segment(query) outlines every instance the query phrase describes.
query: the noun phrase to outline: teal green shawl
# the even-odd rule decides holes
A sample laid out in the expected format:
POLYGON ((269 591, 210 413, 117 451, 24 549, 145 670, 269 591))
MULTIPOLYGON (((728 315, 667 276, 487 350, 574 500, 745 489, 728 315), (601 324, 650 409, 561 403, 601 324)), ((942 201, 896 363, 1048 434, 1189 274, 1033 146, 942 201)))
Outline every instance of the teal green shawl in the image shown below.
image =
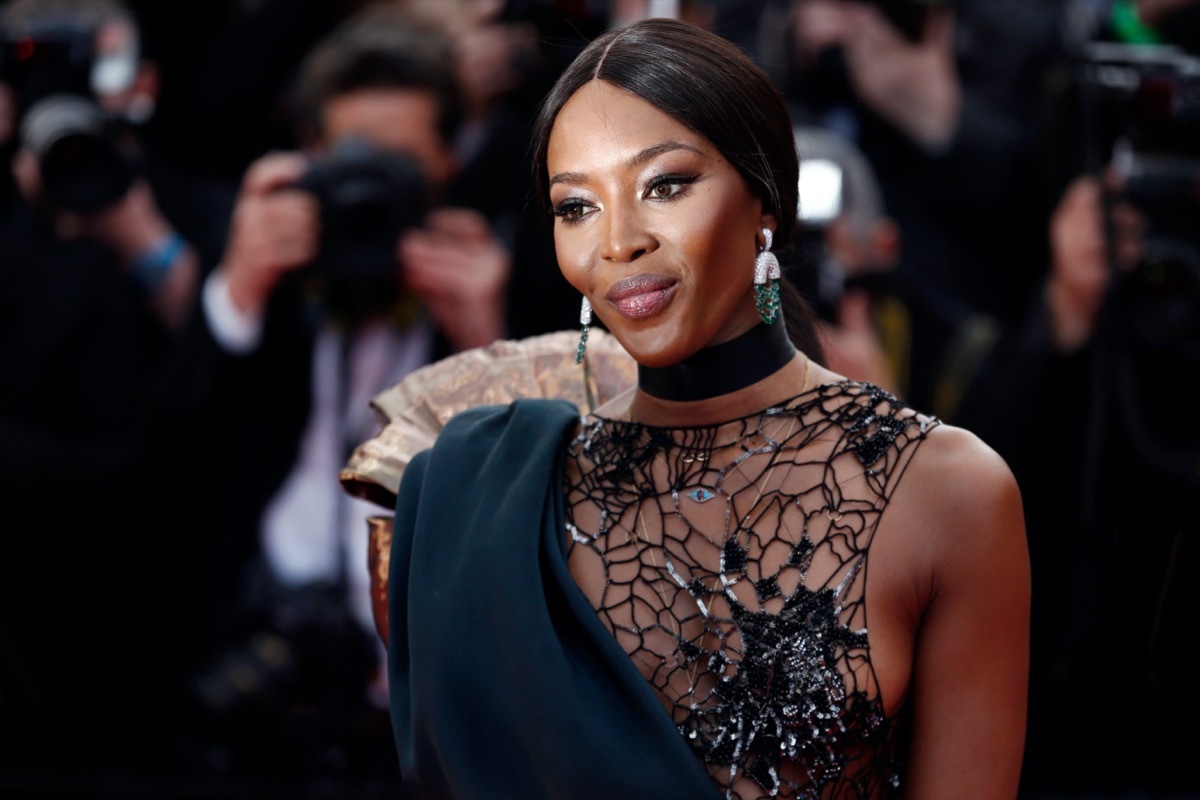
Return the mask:
POLYGON ((398 495, 389 572, 389 673, 392 720, 404 783, 420 798, 572 798, 719 798, 718 786, 686 744, 651 687, 601 621, 568 572, 561 483, 563 450, 579 419, 576 408, 564 400, 519 400, 510 405, 477 408, 459 414, 442 429, 433 448, 420 454, 405 470, 398 495))

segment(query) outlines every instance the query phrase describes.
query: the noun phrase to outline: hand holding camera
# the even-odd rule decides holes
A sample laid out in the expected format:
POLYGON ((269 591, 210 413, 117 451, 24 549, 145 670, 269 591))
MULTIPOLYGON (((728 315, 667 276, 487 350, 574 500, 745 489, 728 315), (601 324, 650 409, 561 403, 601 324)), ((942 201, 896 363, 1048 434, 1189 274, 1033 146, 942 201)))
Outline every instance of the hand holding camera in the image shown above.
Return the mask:
POLYGON ((231 299, 240 312, 250 315, 261 315, 273 291, 284 274, 308 265, 315 259, 318 251, 320 225, 318 200, 310 193, 294 187, 309 167, 308 159, 298 153, 271 153, 255 161, 247 171, 234 210, 227 249, 221 267, 227 277, 231 299))
POLYGON ((304 268, 322 293, 331 312, 353 319, 386 313, 403 294, 416 297, 456 349, 484 345, 502 336, 504 329, 504 292, 510 272, 510 256, 481 214, 470 209, 445 207, 429 210, 430 193, 418 165, 405 154, 383 151, 358 140, 347 140, 325 157, 312 160, 299 153, 274 153, 261 158, 248 169, 234 212, 224 265, 234 306, 244 313, 259 316, 283 275, 304 268))
POLYGON ((1172 352, 1174 357, 1191 359, 1200 323, 1200 196, 1196 195, 1200 168, 1200 57, 1172 45, 1132 45, 1098 41, 1084 45, 1075 66, 1081 102, 1087 173, 1101 175, 1101 201, 1092 204, 1106 238, 1104 320, 1110 330, 1119 331, 1130 347, 1144 347, 1149 352, 1172 352))
POLYGON ((1067 187, 1050 219, 1052 266, 1046 289, 1045 299, 1050 314, 1051 334, 1060 352, 1071 352, 1085 343, 1092 335, 1109 276, 1101 201, 1101 188, 1097 180, 1089 174, 1076 179, 1067 187))
POLYGON ((504 337, 505 291, 511 270, 511 259, 507 250, 494 236, 486 219, 479 212, 464 208, 439 208, 429 213, 423 228, 412 230, 402 238, 399 249, 408 286, 418 295, 436 323, 456 349, 461 350, 485 345, 504 337))
POLYGON ((923 3, 912 0, 865 2, 846 0, 804 0, 796 4, 792 20, 793 38, 802 56, 815 63, 823 52, 835 47, 843 60, 849 83, 859 99, 923 147, 934 151, 946 145, 956 129, 961 101, 961 87, 955 62, 953 12, 939 2, 923 3))

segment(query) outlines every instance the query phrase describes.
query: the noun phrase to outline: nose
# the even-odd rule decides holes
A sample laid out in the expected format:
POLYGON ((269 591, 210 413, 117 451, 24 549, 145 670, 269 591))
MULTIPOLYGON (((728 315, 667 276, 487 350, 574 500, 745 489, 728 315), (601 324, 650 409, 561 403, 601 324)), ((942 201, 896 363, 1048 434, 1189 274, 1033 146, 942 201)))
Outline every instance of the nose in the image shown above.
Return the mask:
POLYGON ((626 206, 618 207, 610 207, 604 217, 603 239, 601 251, 602 259, 609 262, 625 263, 632 262, 656 248, 657 244, 653 235, 645 229, 635 209, 626 206))

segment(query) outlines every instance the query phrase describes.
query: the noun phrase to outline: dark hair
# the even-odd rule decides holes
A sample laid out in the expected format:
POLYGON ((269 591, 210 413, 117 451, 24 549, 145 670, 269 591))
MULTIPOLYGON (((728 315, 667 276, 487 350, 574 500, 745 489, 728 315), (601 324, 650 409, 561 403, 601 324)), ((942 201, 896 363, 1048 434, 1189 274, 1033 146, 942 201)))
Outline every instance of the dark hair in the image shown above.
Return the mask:
POLYGON ((326 103, 333 98, 363 89, 409 89, 427 91, 435 97, 439 105, 438 133, 448 144, 455 139, 463 117, 463 99, 456 72, 453 42, 444 29, 400 7, 389 5, 368 6, 344 21, 317 44, 304 60, 295 87, 292 105, 300 141, 312 141, 323 136, 322 112, 326 103))
MULTIPOLYGON (((534 125, 532 145, 534 176, 540 201, 549 210, 547 153, 551 130, 562 107, 579 88, 593 80, 601 79, 642 99, 711 142, 735 168, 777 221, 773 249, 779 251, 787 246, 796 223, 799 167, 792 121, 780 92, 762 69, 735 44, 706 29, 674 19, 654 18, 611 29, 594 39, 565 70, 541 104, 534 125)), ((802 296, 782 280, 784 314, 793 342, 815 360, 824 360, 814 326, 814 316, 802 296)))

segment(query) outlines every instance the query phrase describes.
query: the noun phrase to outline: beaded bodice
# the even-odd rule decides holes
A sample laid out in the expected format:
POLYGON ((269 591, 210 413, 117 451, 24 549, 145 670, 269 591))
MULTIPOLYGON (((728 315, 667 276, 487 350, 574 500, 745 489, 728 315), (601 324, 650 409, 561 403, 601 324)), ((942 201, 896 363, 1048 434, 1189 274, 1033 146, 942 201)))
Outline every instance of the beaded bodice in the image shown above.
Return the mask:
POLYGON ((663 428, 587 416, 568 450, 564 473, 565 513, 571 572, 600 617, 656 691, 682 735, 729 797, 875 798, 888 795, 899 783, 894 724, 884 713, 870 654, 865 597, 868 551, 880 517, 915 447, 936 421, 920 416, 877 387, 847 381, 819 387, 750 417, 711 427, 663 428))

